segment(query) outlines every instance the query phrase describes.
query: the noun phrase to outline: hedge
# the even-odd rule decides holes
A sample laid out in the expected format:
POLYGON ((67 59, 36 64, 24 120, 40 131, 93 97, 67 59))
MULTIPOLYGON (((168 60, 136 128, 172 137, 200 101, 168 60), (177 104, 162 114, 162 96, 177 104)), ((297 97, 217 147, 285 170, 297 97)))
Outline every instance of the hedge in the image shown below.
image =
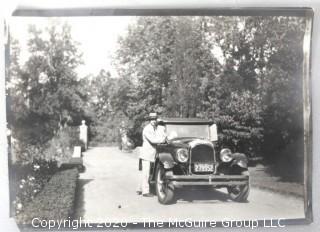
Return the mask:
POLYGON ((51 178, 40 193, 35 197, 33 201, 29 203, 21 213, 16 216, 16 220, 18 224, 30 224, 34 218, 38 218, 41 220, 64 220, 73 215, 74 208, 75 194, 77 182, 78 174, 78 169, 67 169, 69 170, 60 171, 55 174, 51 178))

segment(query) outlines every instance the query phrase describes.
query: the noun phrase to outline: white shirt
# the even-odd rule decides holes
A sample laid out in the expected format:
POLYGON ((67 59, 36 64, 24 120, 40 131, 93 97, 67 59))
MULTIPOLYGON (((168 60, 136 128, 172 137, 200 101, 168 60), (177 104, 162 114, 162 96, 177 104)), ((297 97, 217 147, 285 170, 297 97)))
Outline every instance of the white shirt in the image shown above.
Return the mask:
POLYGON ((143 144, 140 150, 139 158, 153 162, 155 161, 156 149, 154 145, 157 144, 165 142, 166 137, 165 132, 165 128, 162 126, 158 126, 154 128, 150 123, 143 128, 142 138, 143 136, 143 144))

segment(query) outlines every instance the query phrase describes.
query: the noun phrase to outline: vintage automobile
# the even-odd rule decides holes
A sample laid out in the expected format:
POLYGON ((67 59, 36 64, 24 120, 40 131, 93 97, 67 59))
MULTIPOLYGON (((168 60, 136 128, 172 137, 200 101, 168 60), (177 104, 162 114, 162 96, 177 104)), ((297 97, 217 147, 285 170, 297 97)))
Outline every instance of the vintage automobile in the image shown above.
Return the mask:
POLYGON ((164 118, 158 120, 159 126, 164 126, 168 138, 165 143, 156 145, 157 152, 156 157, 156 161, 151 169, 150 182, 155 188, 158 200, 162 204, 169 204, 174 201, 175 189, 184 186, 211 186, 215 188, 219 188, 226 187, 230 198, 235 201, 240 202, 246 202, 249 194, 249 183, 248 160, 245 154, 239 153, 232 153, 230 149, 224 148, 217 154, 215 151, 215 144, 217 140, 217 126, 212 122, 207 120, 190 118, 164 118))

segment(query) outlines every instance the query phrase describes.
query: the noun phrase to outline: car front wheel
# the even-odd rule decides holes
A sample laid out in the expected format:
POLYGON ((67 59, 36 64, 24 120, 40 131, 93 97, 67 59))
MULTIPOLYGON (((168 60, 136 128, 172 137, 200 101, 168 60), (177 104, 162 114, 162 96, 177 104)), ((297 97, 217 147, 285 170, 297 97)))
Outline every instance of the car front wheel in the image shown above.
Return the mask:
POLYGON ((156 172, 156 193, 158 197, 158 201, 162 204, 169 204, 173 202, 174 198, 174 188, 172 184, 168 183, 164 180, 165 171, 163 167, 159 164, 157 167, 156 172))
MULTIPOLYGON (((230 198, 234 201, 239 202, 246 202, 248 198, 250 190, 249 182, 248 184, 240 186, 236 186, 230 187, 227 188, 230 198)), ((249 173, 248 171, 244 171, 240 174, 243 175, 249 175, 249 173)))

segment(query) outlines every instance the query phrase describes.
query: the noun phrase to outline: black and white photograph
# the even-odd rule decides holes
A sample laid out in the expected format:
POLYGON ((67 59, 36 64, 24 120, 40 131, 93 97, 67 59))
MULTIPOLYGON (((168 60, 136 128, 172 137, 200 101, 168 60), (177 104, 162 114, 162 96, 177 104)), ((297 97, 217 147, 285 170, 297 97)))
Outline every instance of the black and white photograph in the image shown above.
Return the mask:
POLYGON ((7 40, 6 47, 6 107, 9 167, 10 213, 18 225, 26 225, 35 228, 62 228, 85 229, 93 224, 102 228, 144 225, 151 228, 164 227, 196 227, 199 223, 212 222, 205 227, 254 227, 260 225, 267 227, 282 227, 300 220, 310 221, 311 135, 309 83, 312 9, 297 8, 289 10, 242 10, 204 11, 198 10, 120 11, 113 15, 55 17, 15 16, 6 21, 7 40))

